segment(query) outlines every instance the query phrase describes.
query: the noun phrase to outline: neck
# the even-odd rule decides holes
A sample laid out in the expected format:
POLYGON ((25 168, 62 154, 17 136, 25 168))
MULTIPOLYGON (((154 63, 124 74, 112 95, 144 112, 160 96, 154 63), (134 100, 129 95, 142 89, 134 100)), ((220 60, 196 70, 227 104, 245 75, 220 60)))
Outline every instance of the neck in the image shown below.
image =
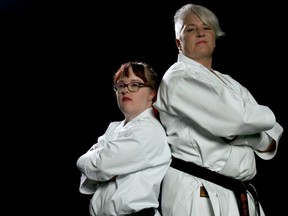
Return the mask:
POLYGON ((211 70, 212 64, 212 55, 206 56, 208 55, 204 56, 190 56, 183 53, 181 54, 183 54, 187 56, 187 57, 192 59, 197 62, 201 64, 205 67, 209 69, 210 70, 211 70))
POLYGON ((203 58, 205 59, 202 58, 197 60, 194 60, 201 64, 205 67, 210 70, 212 70, 211 66, 212 68, 212 58, 203 58))

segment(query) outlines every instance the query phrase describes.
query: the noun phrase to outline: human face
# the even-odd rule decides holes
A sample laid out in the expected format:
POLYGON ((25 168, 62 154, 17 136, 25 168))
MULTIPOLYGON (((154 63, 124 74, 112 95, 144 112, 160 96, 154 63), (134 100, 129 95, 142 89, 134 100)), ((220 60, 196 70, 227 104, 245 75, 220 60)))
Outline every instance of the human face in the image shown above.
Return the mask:
MULTIPOLYGON (((131 120, 141 113, 141 112, 150 107, 152 107, 152 100, 156 93, 149 86, 141 87, 140 87, 138 91, 134 92, 129 91, 127 85, 122 91, 118 92, 116 92, 118 106, 124 115, 126 120, 126 122, 131 120)), ((145 83, 143 81, 143 80, 135 75, 132 70, 129 66, 130 76, 128 77, 124 77, 117 81, 117 83, 121 83, 126 84, 133 82, 145 83)))
POLYGON ((211 64, 212 54, 215 48, 215 39, 216 41, 215 33, 212 28, 206 25, 201 21, 197 15, 190 13, 183 20, 180 36, 176 41, 177 46, 182 52, 185 55, 200 63, 207 62, 207 59, 211 64))

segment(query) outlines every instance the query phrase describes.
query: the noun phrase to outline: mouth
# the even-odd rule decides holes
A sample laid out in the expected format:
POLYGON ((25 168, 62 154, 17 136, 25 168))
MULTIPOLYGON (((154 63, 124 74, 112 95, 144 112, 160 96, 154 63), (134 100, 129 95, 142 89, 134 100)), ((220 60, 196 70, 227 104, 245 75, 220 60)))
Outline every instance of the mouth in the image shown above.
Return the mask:
POLYGON ((125 97, 122 99, 122 103, 123 102, 131 101, 131 99, 127 97, 125 97))
POLYGON ((197 45, 200 44, 206 44, 208 42, 204 41, 200 41, 196 43, 197 45))

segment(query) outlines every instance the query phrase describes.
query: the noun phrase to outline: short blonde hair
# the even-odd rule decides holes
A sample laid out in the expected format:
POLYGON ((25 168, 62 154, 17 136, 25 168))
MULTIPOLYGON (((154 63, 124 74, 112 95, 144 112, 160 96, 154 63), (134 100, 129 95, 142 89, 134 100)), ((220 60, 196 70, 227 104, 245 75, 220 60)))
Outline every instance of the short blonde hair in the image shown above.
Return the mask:
POLYGON ((214 13, 210 10, 205 7, 199 5, 191 4, 186 4, 176 11, 175 15, 174 16, 174 25, 175 35, 176 39, 179 39, 182 26, 182 25, 180 21, 184 19, 187 15, 192 13, 193 14, 197 15, 202 22, 213 29, 214 33, 215 31, 216 38, 218 38, 225 35, 225 34, 226 33, 221 30, 220 25, 218 19, 214 13))

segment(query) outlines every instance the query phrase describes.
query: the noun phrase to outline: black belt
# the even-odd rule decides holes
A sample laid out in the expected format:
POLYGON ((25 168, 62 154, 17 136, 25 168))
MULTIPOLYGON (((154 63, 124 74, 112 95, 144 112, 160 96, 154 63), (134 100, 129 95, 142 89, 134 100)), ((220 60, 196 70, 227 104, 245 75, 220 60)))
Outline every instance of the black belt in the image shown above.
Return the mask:
POLYGON ((128 216, 154 216, 155 214, 155 209, 153 208, 146 208, 144 209, 143 209, 137 212, 126 215, 128 216))
POLYGON ((172 159, 171 167, 182 171, 192 175, 212 182, 216 184, 231 190, 233 191, 236 197, 237 202, 239 210, 241 216, 249 216, 249 212, 247 194, 247 189, 253 197, 258 214, 260 216, 260 212, 258 195, 256 190, 254 186, 248 181, 242 181, 226 176, 220 174, 203 167, 197 165, 191 162, 187 162, 174 157, 172 159))

